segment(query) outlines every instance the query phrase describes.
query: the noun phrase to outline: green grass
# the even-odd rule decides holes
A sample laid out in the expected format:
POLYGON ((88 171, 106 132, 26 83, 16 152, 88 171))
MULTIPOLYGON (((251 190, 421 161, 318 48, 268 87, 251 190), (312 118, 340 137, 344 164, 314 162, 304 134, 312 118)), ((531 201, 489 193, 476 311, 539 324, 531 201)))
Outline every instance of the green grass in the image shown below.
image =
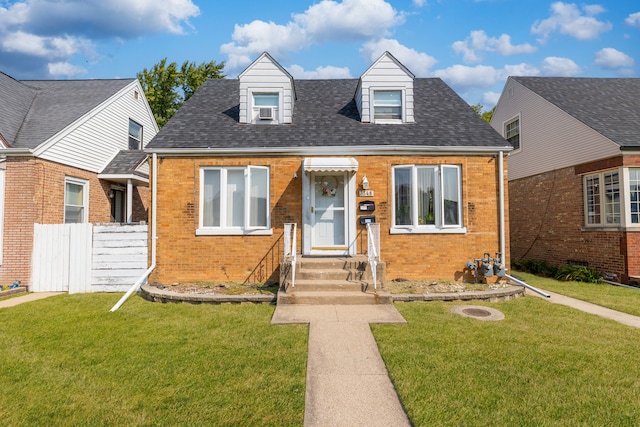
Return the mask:
POLYGON ((401 400, 415 426, 567 426, 590 425, 640 426, 640 365, 637 360, 640 340, 640 330, 533 297, 526 297, 502 303, 476 303, 498 309, 506 315, 502 321, 480 321, 450 313, 451 303, 437 302, 396 304, 398 309, 407 321, 408 325, 372 325, 379 348, 401 400))
POLYGON ((4 426, 43 425, 230 425, 299 425, 303 423, 308 329, 305 325, 270 326, 274 305, 204 305, 150 303, 133 296, 115 314, 108 311, 121 295, 107 294, 59 296, 0 310, 0 424, 4 426))
POLYGON ((633 289, 602 283, 589 283, 572 281, 566 282, 548 278, 541 277, 526 273, 514 271, 512 275, 516 276, 532 286, 578 299, 630 314, 640 316, 640 289, 633 289))

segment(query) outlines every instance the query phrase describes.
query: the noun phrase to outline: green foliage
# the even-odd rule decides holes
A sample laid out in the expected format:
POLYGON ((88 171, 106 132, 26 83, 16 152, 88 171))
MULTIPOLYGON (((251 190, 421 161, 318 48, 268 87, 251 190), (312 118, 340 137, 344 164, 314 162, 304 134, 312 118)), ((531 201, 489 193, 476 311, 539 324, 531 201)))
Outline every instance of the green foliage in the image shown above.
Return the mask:
POLYGON ((478 103, 474 105, 471 105, 471 108, 487 122, 490 122, 493 114, 495 112, 496 106, 494 106, 491 110, 483 111, 484 106, 482 104, 478 103))
POLYGON ((223 78, 224 61, 218 64, 214 61, 204 62, 198 65, 194 62, 185 61, 179 69, 175 61, 167 64, 167 58, 163 58, 149 70, 145 68, 136 75, 141 84, 159 127, 163 127, 185 101, 189 99, 197 89, 201 85, 209 78, 223 78))
POLYGON ((512 261, 512 268, 525 272, 545 277, 551 277, 560 281, 576 281, 590 283, 596 283, 600 282, 601 276, 599 273, 586 267, 576 266, 556 266, 544 261, 538 260, 525 259, 517 261, 512 261))

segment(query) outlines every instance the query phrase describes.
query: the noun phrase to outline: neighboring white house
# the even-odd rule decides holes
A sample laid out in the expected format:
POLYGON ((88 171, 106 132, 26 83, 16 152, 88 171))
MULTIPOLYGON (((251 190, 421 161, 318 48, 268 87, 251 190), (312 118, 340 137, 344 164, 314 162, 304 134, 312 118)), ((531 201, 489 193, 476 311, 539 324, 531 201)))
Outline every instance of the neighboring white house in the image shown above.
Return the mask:
POLYGON ((52 81, 48 80, 18 81, 0 72, 0 186, 0 252, 2 256, 0 268, 0 285, 7 285, 19 279, 24 286, 29 283, 34 230, 34 223, 49 224, 84 222, 99 223, 116 222, 125 223, 147 221, 148 169, 145 152, 141 151, 159 130, 138 79, 52 81))

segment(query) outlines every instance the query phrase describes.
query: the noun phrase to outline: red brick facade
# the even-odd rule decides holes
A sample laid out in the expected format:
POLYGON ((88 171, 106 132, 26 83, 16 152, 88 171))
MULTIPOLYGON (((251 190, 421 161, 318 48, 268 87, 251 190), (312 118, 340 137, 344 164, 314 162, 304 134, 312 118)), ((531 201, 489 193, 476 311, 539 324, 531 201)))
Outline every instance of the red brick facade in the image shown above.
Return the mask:
MULTIPOLYGON (((244 282, 265 258, 274 257, 276 266, 282 255, 283 223, 294 222, 298 224, 298 248, 302 247, 302 157, 218 158, 178 157, 158 158, 157 235, 157 266, 150 280, 167 284, 177 282, 244 282), (270 167, 270 204, 272 236, 196 236, 199 220, 199 171, 202 166, 235 166, 258 165, 270 167)), ((375 218, 381 227, 381 259, 386 262, 388 279, 403 278, 416 279, 420 278, 458 280, 473 279, 464 269, 468 261, 482 256, 484 252, 490 252, 492 256, 499 250, 499 171, 497 158, 492 156, 444 156, 430 157, 408 156, 356 156, 359 166, 355 177, 358 185, 365 174, 375 197, 357 197, 356 201, 371 200, 376 202, 375 218), (390 234, 392 197, 391 178, 393 165, 442 164, 462 165, 463 224, 466 228, 466 234, 390 234)), ((357 224, 357 253, 366 253, 366 227, 357 224)))
POLYGON ((640 246, 640 228, 625 230, 619 227, 608 227, 588 228, 584 224, 583 174, 621 166, 637 166, 640 162, 640 156, 620 157, 557 170, 509 182, 509 196, 511 256, 513 260, 528 259, 543 260, 556 265, 566 265, 574 262, 587 263, 589 267, 603 273, 615 273, 619 280, 626 282, 632 277, 640 276, 639 250, 640 246))
MULTIPOLYGON (((89 181, 89 223, 111 222, 111 208, 109 193, 112 183, 96 178, 98 174, 31 157, 10 157, 6 159, 3 246, 3 257, 0 269, 0 285, 7 285, 18 279, 24 285, 29 284, 34 223, 47 224, 63 223, 64 219, 64 194, 66 177, 80 178, 89 181)), ((134 187, 133 200, 134 204, 133 221, 147 221, 148 190, 146 187, 134 187)))

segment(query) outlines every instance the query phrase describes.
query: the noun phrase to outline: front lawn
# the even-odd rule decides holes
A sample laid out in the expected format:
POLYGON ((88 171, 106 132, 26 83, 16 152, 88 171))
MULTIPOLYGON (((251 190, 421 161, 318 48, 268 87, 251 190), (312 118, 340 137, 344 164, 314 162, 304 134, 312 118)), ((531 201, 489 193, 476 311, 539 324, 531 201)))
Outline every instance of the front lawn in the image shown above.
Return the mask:
POLYGON ((408 325, 371 325, 382 356, 401 400, 415 426, 570 426, 585 425, 640 426, 640 366, 638 362, 640 330, 534 297, 526 297, 502 303, 472 303, 498 309, 506 315, 502 321, 482 321, 449 313, 453 303, 436 302, 395 304, 407 321, 408 325))
POLYGON ((204 305, 150 303, 133 296, 115 313, 108 312, 121 295, 108 294, 60 295, 59 296, 0 310, 0 424, 9 426, 38 425, 128 425, 299 425, 303 424, 308 328, 304 325, 273 326, 269 323, 275 306, 267 305, 204 305))
POLYGON ((634 289, 611 285, 603 282, 599 283, 590 283, 571 281, 566 282, 548 278, 536 276, 528 273, 513 271, 510 275, 520 278, 530 285, 535 287, 596 304, 633 315, 640 316, 640 288, 634 289))

